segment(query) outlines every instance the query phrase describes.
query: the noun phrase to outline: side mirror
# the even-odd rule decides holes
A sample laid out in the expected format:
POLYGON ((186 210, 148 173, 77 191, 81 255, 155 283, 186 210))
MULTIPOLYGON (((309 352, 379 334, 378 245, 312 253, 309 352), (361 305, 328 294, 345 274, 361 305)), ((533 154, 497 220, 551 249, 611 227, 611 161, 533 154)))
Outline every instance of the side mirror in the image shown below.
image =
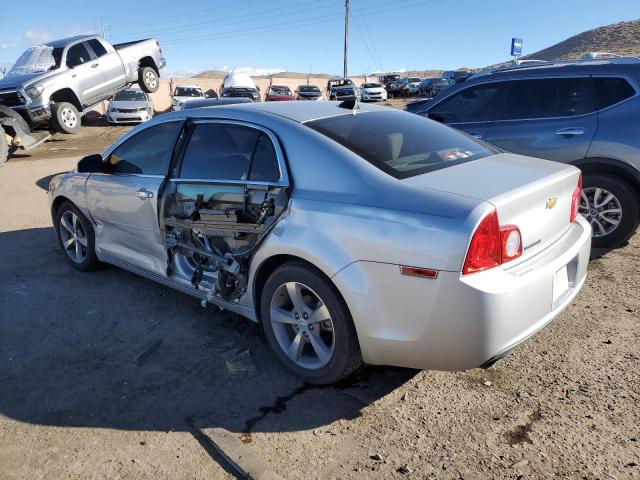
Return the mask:
POLYGON ((102 173, 104 170, 104 163, 101 154, 93 154, 84 157, 78 162, 77 171, 80 173, 102 173))

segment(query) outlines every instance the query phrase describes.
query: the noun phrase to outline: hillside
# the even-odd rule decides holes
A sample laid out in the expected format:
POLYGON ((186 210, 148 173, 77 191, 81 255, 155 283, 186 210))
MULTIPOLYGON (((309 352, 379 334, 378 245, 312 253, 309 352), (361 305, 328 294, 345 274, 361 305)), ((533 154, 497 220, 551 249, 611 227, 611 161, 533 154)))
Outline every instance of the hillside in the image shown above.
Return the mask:
MULTIPOLYGON (((640 57, 640 20, 621 22, 597 28, 580 33, 554 45, 523 57, 544 60, 565 60, 578 59, 590 52, 607 52, 627 56, 640 57)), ((402 72, 401 76, 417 76, 423 78, 441 76, 442 70, 418 70, 402 72)), ((223 78, 227 72, 218 70, 210 70, 194 75, 198 78, 223 78)), ((272 75, 273 78, 306 78, 308 74, 296 72, 281 72, 272 75)), ((329 74, 320 73, 308 75, 312 78, 330 78, 329 74)), ((507 64, 509 62, 504 62, 486 68, 491 68, 507 64)), ((374 78, 378 73, 368 75, 374 78)), ((259 78, 268 78, 268 76, 260 76, 259 78)))
POLYGON ((577 59, 589 52, 608 52, 626 56, 640 57, 640 20, 622 22, 597 28, 580 33, 552 46, 526 56, 523 58, 533 58, 543 60, 566 60, 577 59))

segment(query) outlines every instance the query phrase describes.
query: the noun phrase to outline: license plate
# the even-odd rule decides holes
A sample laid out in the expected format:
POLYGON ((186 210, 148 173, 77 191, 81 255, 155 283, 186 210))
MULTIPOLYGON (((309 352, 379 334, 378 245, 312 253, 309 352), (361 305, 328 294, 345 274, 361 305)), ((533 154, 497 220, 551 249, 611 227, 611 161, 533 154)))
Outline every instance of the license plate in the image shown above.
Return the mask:
POLYGON ((567 266, 566 265, 554 273, 553 282, 552 294, 553 298, 552 303, 555 304, 558 299, 567 291, 569 287, 568 274, 567 266))

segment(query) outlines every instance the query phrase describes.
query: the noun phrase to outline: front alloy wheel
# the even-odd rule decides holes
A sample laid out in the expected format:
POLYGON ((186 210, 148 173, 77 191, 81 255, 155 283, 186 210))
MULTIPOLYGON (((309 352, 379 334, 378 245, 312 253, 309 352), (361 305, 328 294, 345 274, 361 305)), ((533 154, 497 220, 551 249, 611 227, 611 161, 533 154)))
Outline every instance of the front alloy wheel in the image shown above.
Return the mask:
POLYGON ((87 236, 75 212, 71 211, 65 211, 60 218, 60 234, 62 246, 69 259, 74 263, 81 264, 86 260, 87 254, 87 236))
POLYGON ((59 243, 68 261, 78 270, 87 271, 93 270, 100 265, 95 253, 94 240, 94 233, 91 224, 77 208, 71 202, 64 202, 58 209, 54 218, 54 223, 56 228, 59 243))

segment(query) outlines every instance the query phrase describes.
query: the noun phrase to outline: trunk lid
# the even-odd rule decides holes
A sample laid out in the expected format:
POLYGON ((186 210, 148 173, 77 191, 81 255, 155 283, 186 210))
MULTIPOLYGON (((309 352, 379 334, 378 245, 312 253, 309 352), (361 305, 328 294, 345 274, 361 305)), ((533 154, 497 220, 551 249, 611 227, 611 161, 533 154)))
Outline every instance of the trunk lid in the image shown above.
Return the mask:
POLYGON ((500 225, 515 225, 520 229, 524 250, 524 258, 552 243, 569 229, 572 195, 577 185, 580 172, 577 168, 564 164, 507 153, 496 155, 438 170, 404 180, 413 185, 471 197, 489 202, 496 207, 500 225))

